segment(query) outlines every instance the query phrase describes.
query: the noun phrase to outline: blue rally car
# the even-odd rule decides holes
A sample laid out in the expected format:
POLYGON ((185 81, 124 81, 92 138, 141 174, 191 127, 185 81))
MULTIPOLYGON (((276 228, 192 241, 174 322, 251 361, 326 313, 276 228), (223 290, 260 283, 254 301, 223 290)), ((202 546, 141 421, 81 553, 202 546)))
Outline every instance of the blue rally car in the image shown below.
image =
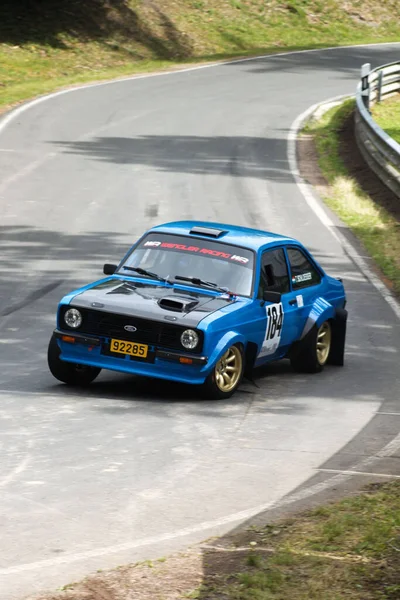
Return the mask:
POLYGON ((320 372, 326 363, 343 366, 347 316, 345 291, 341 280, 328 276, 303 245, 294 239, 267 232, 229 225, 201 222, 175 222, 154 227, 143 235, 118 265, 104 264, 105 278, 70 293, 61 300, 58 308, 57 325, 49 344, 48 363, 53 376, 67 384, 80 386, 91 383, 103 368, 117 371, 202 385, 207 398, 228 398, 237 389, 243 376, 250 376, 253 368, 278 359, 289 358, 294 369, 304 372, 320 372))

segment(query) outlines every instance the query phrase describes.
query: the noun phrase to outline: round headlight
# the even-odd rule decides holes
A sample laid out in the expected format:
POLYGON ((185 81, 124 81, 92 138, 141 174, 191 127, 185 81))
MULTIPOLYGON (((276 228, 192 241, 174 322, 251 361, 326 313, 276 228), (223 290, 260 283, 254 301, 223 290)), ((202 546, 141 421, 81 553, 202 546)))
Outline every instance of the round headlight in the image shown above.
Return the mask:
POLYGON ((78 310, 74 308, 67 310, 64 315, 64 320, 67 325, 71 328, 78 328, 81 326, 82 322, 82 316, 79 310, 78 310))
POLYGON ((181 338, 181 344, 182 344, 184 348, 192 350, 193 349, 197 346, 199 341, 199 337, 195 330, 187 329, 182 334, 180 340, 181 338))

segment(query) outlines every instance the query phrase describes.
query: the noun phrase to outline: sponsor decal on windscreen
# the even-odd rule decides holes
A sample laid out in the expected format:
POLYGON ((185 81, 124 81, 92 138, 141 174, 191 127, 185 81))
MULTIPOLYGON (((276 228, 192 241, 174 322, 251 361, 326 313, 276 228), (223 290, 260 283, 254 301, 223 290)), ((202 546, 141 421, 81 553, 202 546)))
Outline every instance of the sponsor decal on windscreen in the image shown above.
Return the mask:
POLYGON ((154 248, 186 252, 195 253, 212 257, 236 262, 243 265, 248 265, 250 259, 239 254, 198 246, 155 240, 149 240, 144 242, 142 247, 154 248))

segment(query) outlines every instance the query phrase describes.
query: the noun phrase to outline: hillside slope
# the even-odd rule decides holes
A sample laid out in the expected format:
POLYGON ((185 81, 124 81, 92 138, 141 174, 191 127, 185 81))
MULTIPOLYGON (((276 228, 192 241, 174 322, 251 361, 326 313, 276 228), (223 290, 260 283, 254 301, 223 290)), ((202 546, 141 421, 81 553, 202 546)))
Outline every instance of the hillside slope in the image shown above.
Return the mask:
POLYGON ((400 39, 400 1, 394 0, 138 0, 43 0, 39 3, 32 0, 2 0, 0 10, 0 104, 10 103, 64 84, 121 74, 156 67, 170 62, 210 59, 222 56, 275 51, 279 49, 309 47, 378 41, 395 41, 400 39))

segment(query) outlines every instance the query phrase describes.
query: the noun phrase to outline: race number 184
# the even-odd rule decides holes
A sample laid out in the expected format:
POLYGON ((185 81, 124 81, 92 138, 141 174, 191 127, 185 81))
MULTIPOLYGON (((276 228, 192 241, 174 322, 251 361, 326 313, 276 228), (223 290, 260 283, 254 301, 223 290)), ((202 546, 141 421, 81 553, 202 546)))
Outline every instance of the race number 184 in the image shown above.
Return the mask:
POLYGON ((274 339, 276 334, 280 338, 282 328, 283 320, 283 315, 282 304, 274 305, 267 308, 268 323, 266 335, 266 340, 270 340, 274 339))

